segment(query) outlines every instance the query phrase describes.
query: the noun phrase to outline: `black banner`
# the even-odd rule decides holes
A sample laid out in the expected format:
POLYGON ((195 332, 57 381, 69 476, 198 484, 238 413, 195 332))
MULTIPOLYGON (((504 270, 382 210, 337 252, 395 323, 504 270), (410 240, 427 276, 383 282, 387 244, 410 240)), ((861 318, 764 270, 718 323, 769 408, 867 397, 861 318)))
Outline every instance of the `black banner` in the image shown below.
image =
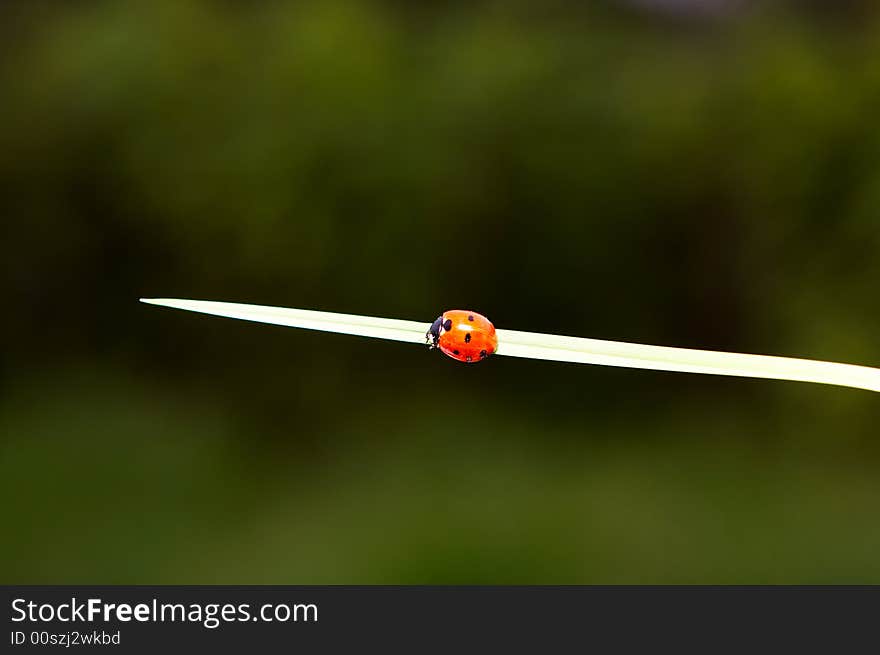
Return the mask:
POLYGON ((304 586, 243 587, 147 586, 91 586, 45 587, 15 586, 2 588, 6 627, 2 652, 41 651, 72 648, 101 649, 105 652, 231 652, 256 649, 313 652, 414 652, 444 650, 451 652, 498 652, 504 650, 547 652, 631 651, 671 647, 708 652, 725 647, 788 651, 796 647, 823 647, 835 651, 877 650, 880 587, 348 587, 304 586))

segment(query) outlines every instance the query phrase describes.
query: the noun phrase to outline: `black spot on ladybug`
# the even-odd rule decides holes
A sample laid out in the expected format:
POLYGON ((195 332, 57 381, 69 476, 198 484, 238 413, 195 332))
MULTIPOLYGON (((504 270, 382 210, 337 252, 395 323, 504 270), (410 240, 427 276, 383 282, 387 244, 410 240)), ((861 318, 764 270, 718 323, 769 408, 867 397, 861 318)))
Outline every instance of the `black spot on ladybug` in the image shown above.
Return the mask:
POLYGON ((471 334, 469 333, 468 332, 465 336, 465 343, 470 343, 471 339, 471 334))
POLYGON ((460 354, 460 351, 456 349, 454 351, 453 349, 453 354, 458 355, 460 354))
POLYGON ((467 363, 472 361, 472 357, 470 355, 466 356, 466 358, 467 363))
POLYGON ((452 323, 451 319, 446 319, 444 323, 443 324, 443 329, 448 332, 452 329, 452 323))
POLYGON ((473 322, 475 320, 473 315, 468 315, 468 321, 473 322))
POLYGON ((480 359, 485 359, 487 356, 488 358, 488 353, 486 349, 480 351, 480 359))

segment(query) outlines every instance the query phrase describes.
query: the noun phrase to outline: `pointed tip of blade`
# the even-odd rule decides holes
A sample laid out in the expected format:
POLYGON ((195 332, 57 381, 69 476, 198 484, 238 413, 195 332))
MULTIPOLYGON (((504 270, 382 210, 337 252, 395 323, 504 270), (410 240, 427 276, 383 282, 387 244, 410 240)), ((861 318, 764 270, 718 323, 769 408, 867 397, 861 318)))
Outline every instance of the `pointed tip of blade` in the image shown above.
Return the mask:
POLYGON ((138 298, 139 302, 153 305, 171 307, 178 307, 187 302, 178 299, 160 298, 138 298))

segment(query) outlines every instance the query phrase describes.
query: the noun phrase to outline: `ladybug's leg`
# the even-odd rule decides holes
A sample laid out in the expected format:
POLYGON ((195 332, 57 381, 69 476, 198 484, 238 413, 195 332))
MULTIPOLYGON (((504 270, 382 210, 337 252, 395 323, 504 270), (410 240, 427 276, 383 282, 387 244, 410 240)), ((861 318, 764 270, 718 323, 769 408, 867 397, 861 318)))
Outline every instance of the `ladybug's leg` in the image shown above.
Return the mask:
POLYGON ((442 316, 439 316, 433 323, 426 333, 426 342, 431 350, 439 347, 439 340, 442 323, 442 316))

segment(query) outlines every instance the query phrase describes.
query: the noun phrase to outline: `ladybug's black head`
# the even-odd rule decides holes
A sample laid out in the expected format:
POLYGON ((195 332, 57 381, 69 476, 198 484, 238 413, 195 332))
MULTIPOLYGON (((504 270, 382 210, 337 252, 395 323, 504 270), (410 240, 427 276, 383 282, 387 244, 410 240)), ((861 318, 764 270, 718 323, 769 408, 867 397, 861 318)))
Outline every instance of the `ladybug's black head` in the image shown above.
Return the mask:
POLYGON ((439 347, 439 340, 443 322, 443 316, 441 315, 434 321, 426 333, 426 342, 431 349, 439 347))

